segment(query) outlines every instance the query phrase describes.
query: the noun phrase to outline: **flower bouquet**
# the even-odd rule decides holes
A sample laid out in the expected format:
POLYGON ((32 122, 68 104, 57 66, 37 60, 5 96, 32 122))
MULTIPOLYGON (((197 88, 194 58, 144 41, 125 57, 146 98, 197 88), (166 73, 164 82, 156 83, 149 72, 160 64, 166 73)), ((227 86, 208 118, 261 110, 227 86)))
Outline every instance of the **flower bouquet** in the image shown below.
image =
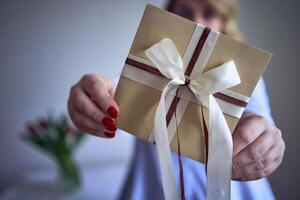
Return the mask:
POLYGON ((70 125, 68 118, 64 114, 64 116, 58 118, 54 118, 50 116, 41 118, 32 122, 27 123, 25 130, 22 135, 22 139, 30 144, 31 144, 46 153, 56 161, 59 172, 58 175, 58 182, 64 191, 70 191, 75 189, 79 187, 81 182, 80 173, 78 166, 74 159, 74 153, 77 148, 82 141, 85 134, 77 129, 70 125))

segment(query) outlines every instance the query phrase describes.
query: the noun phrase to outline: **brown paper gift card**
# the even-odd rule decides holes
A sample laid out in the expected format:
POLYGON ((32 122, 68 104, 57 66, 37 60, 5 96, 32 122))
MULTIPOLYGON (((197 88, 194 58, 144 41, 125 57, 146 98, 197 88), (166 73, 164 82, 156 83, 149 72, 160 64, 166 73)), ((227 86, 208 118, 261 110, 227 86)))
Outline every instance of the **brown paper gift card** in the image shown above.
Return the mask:
MULTIPOLYGON (((167 11, 158 8, 151 5, 147 5, 136 34, 116 89, 115 98, 120 107, 120 114, 116 121, 117 127, 148 142, 153 130, 155 112, 162 92, 160 87, 164 86, 169 81, 153 68, 153 63, 146 57, 145 50, 165 38, 171 39, 174 43, 181 57, 189 63, 193 61, 193 56, 197 53, 197 49, 200 45, 203 50, 198 51, 196 61, 194 61, 194 69, 198 67, 199 63, 203 64, 203 72, 207 71, 228 61, 233 59, 241 80, 240 84, 222 92, 214 94, 219 103, 226 120, 232 133, 241 115, 241 112, 245 107, 258 81, 269 61, 271 57, 270 53, 231 38, 218 32, 217 37, 209 36, 216 32, 167 11), (234 110, 240 110, 234 114, 227 112, 228 108, 234 110), (206 53, 206 62, 201 61, 205 58, 205 48, 207 48, 206 53), (206 40, 201 42, 202 37, 206 34, 206 40), (194 52, 191 57, 188 51, 194 52), (208 46, 212 46, 210 50, 208 46)), ((207 123, 209 110, 205 106, 193 101, 188 100, 193 98, 191 94, 182 92, 180 95, 182 101, 188 102, 178 124, 177 130, 180 137, 181 154, 190 158, 201 162, 205 162, 205 139, 203 131, 202 114, 207 123)), ((171 143, 171 150, 177 152, 177 137, 173 137, 171 143)), ((174 94, 168 98, 174 99, 174 94)))

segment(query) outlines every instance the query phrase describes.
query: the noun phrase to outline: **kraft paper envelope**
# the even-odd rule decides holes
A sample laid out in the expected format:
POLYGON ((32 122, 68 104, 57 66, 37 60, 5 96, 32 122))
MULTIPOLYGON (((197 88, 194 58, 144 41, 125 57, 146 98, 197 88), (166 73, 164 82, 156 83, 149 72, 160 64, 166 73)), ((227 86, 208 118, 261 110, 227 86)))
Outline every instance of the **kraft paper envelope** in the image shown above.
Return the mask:
MULTIPOLYGON (((244 108, 256 85, 271 57, 271 53, 230 38, 223 34, 218 34, 217 38, 214 42, 214 46, 203 69, 203 73, 230 60, 234 61, 241 80, 240 84, 228 89, 228 91, 214 95, 220 105, 232 97, 240 97, 232 102, 236 106, 244 108)), ((153 86, 144 84, 139 81, 144 79, 140 74, 142 73, 155 79, 165 79, 158 75, 139 69, 133 69, 140 72, 131 78, 129 78, 124 75, 126 71, 124 66, 124 68, 116 89, 115 98, 120 107, 120 115, 116 120, 117 127, 142 139, 148 141, 153 130, 154 120, 154 116, 161 94, 161 90, 157 88, 159 84, 166 84, 168 81, 153 81, 153 86)), ((146 57, 145 50, 165 38, 169 38, 173 41, 181 56, 184 60, 185 55, 197 27, 202 26, 176 15, 151 5, 147 5, 142 18, 129 53, 129 61, 133 59, 138 62, 151 65, 151 61, 146 57)), ((185 109, 178 125, 178 133, 180 137, 181 154, 190 158, 201 162, 205 162, 205 139, 203 131, 202 114, 203 112, 205 121, 208 124, 208 114, 209 110, 205 106, 193 101, 189 101, 192 96, 185 98, 189 94, 182 92, 180 101, 188 101, 188 105, 185 109)), ((223 113, 232 133, 238 121, 241 114, 233 116, 224 112, 223 113)), ((173 137, 171 144, 171 151, 177 151, 177 137, 173 137)), ((222 107, 226 108, 227 103, 222 107)))

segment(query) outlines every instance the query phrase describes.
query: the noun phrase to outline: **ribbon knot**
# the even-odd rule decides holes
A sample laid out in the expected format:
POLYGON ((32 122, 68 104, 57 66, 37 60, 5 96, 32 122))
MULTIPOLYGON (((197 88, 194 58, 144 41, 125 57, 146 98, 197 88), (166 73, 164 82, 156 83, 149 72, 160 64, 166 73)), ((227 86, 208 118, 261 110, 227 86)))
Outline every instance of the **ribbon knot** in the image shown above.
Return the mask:
POLYGON ((187 86, 190 84, 190 80, 185 80, 185 83, 182 85, 187 86))
MULTIPOLYGON (((232 142, 231 133, 224 116, 213 95, 214 94, 239 84, 240 80, 235 64, 232 60, 196 76, 187 76, 184 71, 184 67, 182 59, 174 43, 170 39, 165 38, 145 51, 146 55, 154 64, 161 73, 164 76, 170 80, 163 89, 159 103, 156 110, 154 121, 154 137, 158 153, 158 157, 161 170, 162 180, 165 198, 169 200, 179 199, 176 187, 176 181, 173 172, 173 168, 170 148, 169 144, 172 140, 167 128, 166 120, 161 120, 166 118, 165 98, 168 94, 179 87, 184 86, 188 87, 195 96, 201 102, 208 102, 209 108, 208 144, 209 148, 207 166, 207 199, 229 199, 230 195, 231 166, 232 154, 232 142), (221 194, 216 198, 216 194, 221 194)), ((205 66, 194 66, 203 68, 205 66)))

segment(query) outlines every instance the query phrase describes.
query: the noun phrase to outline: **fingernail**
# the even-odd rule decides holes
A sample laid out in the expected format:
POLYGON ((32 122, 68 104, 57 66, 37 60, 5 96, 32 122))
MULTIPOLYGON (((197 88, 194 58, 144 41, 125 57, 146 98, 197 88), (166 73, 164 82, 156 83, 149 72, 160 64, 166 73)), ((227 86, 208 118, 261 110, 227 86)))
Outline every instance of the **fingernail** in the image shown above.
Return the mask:
POLYGON ((102 124, 106 126, 111 128, 115 127, 113 120, 110 118, 106 117, 102 119, 102 124))
POLYGON ((117 129, 115 125, 111 126, 113 127, 109 127, 109 126, 105 128, 108 130, 112 131, 116 131, 116 129, 117 129))
POLYGON ((107 109, 107 112, 112 118, 116 118, 118 115, 118 111, 112 106, 111 106, 107 109))
POLYGON ((111 133, 112 132, 104 132, 104 133, 106 137, 111 138, 115 137, 115 132, 111 133))

